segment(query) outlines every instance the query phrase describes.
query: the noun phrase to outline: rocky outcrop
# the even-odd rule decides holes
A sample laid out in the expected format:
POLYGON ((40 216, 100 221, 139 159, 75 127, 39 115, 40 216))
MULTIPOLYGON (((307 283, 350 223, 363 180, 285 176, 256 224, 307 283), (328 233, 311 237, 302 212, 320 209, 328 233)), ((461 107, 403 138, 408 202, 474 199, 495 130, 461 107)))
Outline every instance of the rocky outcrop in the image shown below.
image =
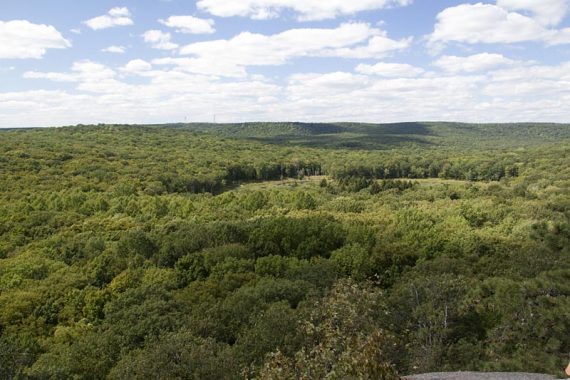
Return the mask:
POLYGON ((443 372, 441 373, 432 373, 407 376, 404 377, 405 380, 554 380, 555 378, 549 375, 528 373, 517 373, 495 372, 443 372))

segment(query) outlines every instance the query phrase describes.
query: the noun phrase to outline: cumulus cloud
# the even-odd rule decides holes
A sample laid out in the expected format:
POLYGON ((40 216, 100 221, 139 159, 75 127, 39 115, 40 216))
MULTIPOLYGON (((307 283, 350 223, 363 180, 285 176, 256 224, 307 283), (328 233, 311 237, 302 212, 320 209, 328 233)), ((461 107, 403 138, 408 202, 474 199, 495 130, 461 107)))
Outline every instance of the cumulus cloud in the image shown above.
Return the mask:
POLYGON ((318 98, 332 97, 345 94, 354 92, 364 88, 368 88, 371 82, 370 78, 366 76, 345 72, 334 72, 322 74, 313 73, 295 74, 289 77, 287 88, 287 92, 290 101, 298 102, 313 101, 318 98))
POLYGON ((412 38, 406 38, 398 40, 394 40, 387 37, 387 32, 382 31, 380 35, 373 36, 366 45, 354 47, 347 47, 323 50, 320 54, 322 56, 363 59, 372 58, 381 58, 397 51, 401 51, 407 49, 410 45, 412 41, 412 38))
POLYGON ((235 73, 244 73, 244 67, 251 66, 276 65, 282 65, 297 57, 333 57, 356 58, 380 58, 392 52, 404 49, 409 46, 410 39, 394 40, 387 37, 386 33, 365 23, 345 23, 336 28, 330 29, 319 29, 315 28, 293 29, 275 35, 265 35, 254 33, 244 32, 228 40, 218 40, 195 43, 181 47, 180 53, 184 55, 190 55, 195 58, 191 61, 184 61, 188 69, 191 64, 206 68, 210 63, 215 67, 225 67, 228 72, 217 72, 218 75, 231 75, 235 73))
POLYGON ((171 42, 171 33, 163 32, 159 30, 148 30, 143 35, 144 41, 150 44, 153 48, 157 49, 166 50, 173 50, 178 48, 177 44, 171 42))
POLYGON ((546 42, 547 42, 548 45, 553 45, 570 44, 570 28, 565 28, 557 31, 551 34, 546 42))
POLYGON ((200 0, 196 3, 199 9, 219 17, 241 16, 256 19, 269 19, 278 17, 284 10, 290 10, 297 14, 299 20, 305 21, 310 20, 318 20, 329 19, 344 15, 352 15, 358 12, 382 9, 390 7, 403 6, 411 4, 413 0, 353 0, 349 1, 343 0, 232 0, 200 0))
POLYGON ((495 5, 478 3, 476 4, 464 4, 448 8, 438 14, 435 29, 431 37, 431 42, 446 42, 453 41, 469 43, 507 43, 536 40, 544 38, 546 33, 545 29, 533 19, 517 13, 511 13, 495 5))
POLYGON ((128 62, 121 70, 128 73, 140 73, 151 70, 152 69, 152 65, 146 61, 140 59, 136 59, 128 62))
POLYGON ((108 122, 148 123, 183 120, 185 116, 194 121, 211 120, 212 114, 217 114, 220 121, 229 122, 260 120, 353 121, 377 122, 431 120, 457 120, 479 122, 516 121, 566 121, 570 110, 570 62, 553 65, 539 65, 527 62, 514 62, 505 67, 480 73, 426 71, 410 65, 380 62, 374 65, 359 65, 354 72, 338 71, 319 73, 292 74, 282 82, 258 76, 247 75, 239 78, 225 78, 188 72, 136 59, 116 69, 91 61, 81 61, 74 63, 70 71, 61 73, 27 73, 26 77, 73 82, 76 87, 76 92, 52 91, 29 91, 0 93, 0 124, 5 126, 108 122), (121 76, 121 72, 129 74, 129 82, 140 77, 137 85, 127 83, 121 76))
POLYGON ((539 0, 541 1, 533 0, 497 0, 497 5, 508 10, 521 11, 529 11, 536 20, 543 25, 549 26, 550 25, 558 25, 563 20, 569 9, 570 5, 570 0, 539 0))
MULTIPOLYGON (((480 3, 472 4, 463 4, 445 9, 437 15, 437 22, 429 40, 431 47, 440 50, 447 42, 456 42, 472 44, 481 43, 514 43, 532 41, 539 41, 550 45, 570 43, 570 28, 561 30, 547 28, 535 18, 515 12, 509 12, 510 8, 541 10, 543 6, 525 6, 528 2, 524 0, 506 0, 502 2, 507 9, 497 5, 480 3)), ((540 12, 537 16, 539 20, 545 18, 553 21, 552 16, 539 16, 544 14, 540 12)))
MULTIPOLYGON (((569 110, 570 92, 570 62, 564 62, 557 65, 535 65, 515 66, 495 71, 489 74, 489 80, 482 89, 482 93, 490 97, 509 99, 511 101, 515 101, 519 103, 521 112, 528 113, 528 109, 525 109, 525 104, 538 100, 552 103, 551 107, 557 107, 557 110, 551 109, 542 110, 542 112, 551 112, 565 110, 569 110)), ((541 113, 537 109, 535 112, 541 113)))
POLYGON ((105 15, 99 16, 85 21, 84 23, 90 28, 94 30, 104 29, 119 26, 129 26, 134 24, 131 15, 130 11, 125 7, 114 7, 105 15))
POLYGON ((464 57, 454 56, 443 56, 433 63, 434 65, 444 70, 451 72, 475 72, 515 63, 516 62, 499 54, 481 53, 464 57))
POLYGON ((187 116, 192 121, 208 121, 215 112, 220 121, 267 120, 348 121, 380 122, 426 120, 457 120, 479 122, 514 121, 566 121, 570 110, 570 62, 553 65, 540 65, 527 62, 514 62, 503 67, 480 73, 424 71, 411 65, 381 62, 373 65, 357 65, 355 72, 337 71, 321 73, 292 74, 282 82, 258 76, 248 75, 237 78, 221 78, 211 75, 197 74, 136 59, 116 69, 91 61, 76 61, 68 73, 26 73, 26 77, 76 83, 76 92, 50 91, 31 91, 0 93, 0 125, 36 125, 99 122, 145 122, 149 123, 182 120, 187 116), (126 83, 119 73, 129 73, 129 81, 137 85, 126 83))
POLYGON ((111 45, 113 46, 110 46, 101 50, 103 52, 119 54, 121 54, 125 53, 125 47, 123 46, 111 45))
POLYGON ((159 20, 159 22, 169 27, 176 29, 176 31, 180 33, 195 34, 211 34, 215 32, 214 24, 214 20, 210 19, 203 19, 191 16, 171 16, 165 20, 159 20))
POLYGON ((48 72, 28 71, 23 74, 23 77, 27 79, 44 79, 56 82, 74 82, 78 80, 77 76, 67 73, 52 72, 48 72))
POLYGON ((230 77, 243 77, 247 75, 247 73, 244 66, 238 66, 231 62, 221 60, 196 58, 178 57, 169 57, 165 58, 160 58, 152 60, 152 64, 165 67, 174 67, 178 71, 196 74, 230 77))
POLYGON ((31 79, 46 79, 61 82, 72 82, 104 80, 110 79, 115 76, 115 72, 111 69, 101 64, 88 60, 82 60, 80 61, 74 62, 71 68, 71 72, 66 73, 52 72, 43 72, 31 71, 24 73, 24 78, 31 79))
MULTIPOLYGON (((274 34, 242 32, 230 38, 191 43, 181 47, 172 41, 172 34, 159 30, 149 30, 141 37, 153 48, 180 52, 182 56, 163 54, 126 61, 118 65, 108 65, 88 60, 76 61, 66 72, 28 71, 24 75, 30 85, 38 81, 66 82, 64 90, 0 91, 0 126, 39 126, 97 122, 151 123, 181 120, 208 121, 217 113, 219 121, 232 122, 255 120, 357 121, 376 122, 428 120, 455 120, 481 122, 512 121, 567 121, 570 110, 570 62, 551 65, 517 61, 495 53, 470 53, 466 56, 446 55, 433 59, 432 67, 386 62, 386 57, 409 48, 413 38, 392 39, 378 24, 351 22, 328 28, 297 28, 274 34), (280 77, 269 78, 249 73, 253 66, 291 65, 279 71, 280 77), (301 58, 325 58, 312 63, 323 63, 317 72, 300 72, 294 64, 301 58), (365 59, 369 61, 359 62, 337 60, 330 69, 330 58, 365 59), (348 63, 354 70, 343 69, 348 63)), ((542 1, 518 0, 497 0, 496 4, 465 4, 443 10, 438 16, 434 31, 428 40, 431 45, 523 42, 534 41, 549 45, 570 43, 570 28, 556 29, 561 19, 558 12, 550 12, 542 1)), ((201 0, 205 5, 236 7, 225 11, 249 17, 276 17, 284 13, 295 14, 299 19, 330 18, 376 7, 403 5, 408 1, 320 1, 270 0, 226 1, 201 0)), ((34 33, 22 32, 20 40, 5 32, 5 23, 0 22, 0 56, 38 58, 51 48, 64 48, 71 45, 52 27, 41 25, 40 39, 31 38, 34 33)), ((210 29, 194 20, 205 20, 189 16, 172 16, 159 21, 174 33, 205 33, 210 29)), ((106 16, 113 18, 130 17, 127 8, 116 8, 106 16)), ((102 51, 119 53, 125 50, 123 46, 109 46, 102 51)), ((552 7, 567 4, 560 0, 543 0, 552 7)), ((206 22, 213 31, 215 23, 206 22)))
POLYGON ((238 119, 246 112, 256 115, 268 112, 274 104, 269 104, 272 99, 278 99, 282 90, 278 85, 268 82, 260 76, 252 76, 228 81, 213 77, 168 70, 145 70, 149 67, 137 59, 124 67, 114 70, 110 67, 89 61, 76 62, 68 73, 36 73, 27 76, 33 78, 53 79, 57 76, 75 84, 75 91, 34 91, 0 92, 0 126, 37 126, 108 122, 134 123, 139 122, 162 122, 166 120, 181 120, 187 116, 193 120, 211 120, 212 114, 216 113, 220 115, 220 120, 238 119), (123 71, 127 66, 133 69, 132 76, 140 75, 145 82, 135 85, 120 80, 117 71, 123 71), (265 104, 258 103, 261 98, 265 104), (105 73, 97 77, 96 73, 105 73), (30 108, 37 112, 30 113, 30 108))
POLYGON ((559 81, 564 85, 570 87, 570 62, 564 62, 557 65, 519 65, 508 68, 497 70, 490 73, 490 78, 492 82, 526 82, 534 80, 549 81, 559 81))
MULTIPOLYGON (((383 122, 435 119, 439 120, 451 118, 453 114, 470 112, 469 107, 473 105, 475 91, 482 78, 477 76, 418 78, 392 78, 374 77, 345 73, 343 83, 337 87, 327 74, 305 74, 301 77, 292 77, 288 84, 288 100, 298 111, 309 114, 312 121, 324 117, 328 120, 353 120, 383 122), (343 84, 352 82, 358 84, 351 87, 343 84)), ((341 77, 337 72, 336 76, 341 77)))
POLYGON ((420 75, 424 73, 424 69, 407 64, 395 63, 388 63, 380 62, 373 65, 364 64, 360 64, 355 68, 356 72, 367 75, 376 75, 386 77, 415 77, 420 75))
POLYGON ((73 63, 70 72, 63 73, 57 72, 41 72, 33 71, 24 73, 24 78, 31 79, 44 79, 59 82, 78 82, 77 89, 83 91, 97 93, 115 93, 124 91, 130 86, 116 79, 117 74, 116 71, 102 64, 88 60, 82 60, 73 63))
POLYGON ((476 122, 552 121, 567 122, 566 112, 570 111, 570 85, 570 63, 553 66, 530 66, 526 64, 514 64, 511 68, 496 71, 486 75, 474 75, 470 74, 452 75, 430 72, 418 77, 391 77, 371 76, 365 79, 361 75, 349 73, 315 74, 292 75, 287 85, 285 107, 298 119, 317 121, 330 120, 353 120, 377 122, 429 120, 467 121, 476 122), (303 119, 295 115, 302 114, 303 119))
POLYGON ((64 49, 70 47, 71 43, 63 37, 59 31, 52 26, 41 24, 34 24, 26 20, 13 20, 5 22, 0 21, 0 59, 11 59, 42 58, 48 49, 64 49))

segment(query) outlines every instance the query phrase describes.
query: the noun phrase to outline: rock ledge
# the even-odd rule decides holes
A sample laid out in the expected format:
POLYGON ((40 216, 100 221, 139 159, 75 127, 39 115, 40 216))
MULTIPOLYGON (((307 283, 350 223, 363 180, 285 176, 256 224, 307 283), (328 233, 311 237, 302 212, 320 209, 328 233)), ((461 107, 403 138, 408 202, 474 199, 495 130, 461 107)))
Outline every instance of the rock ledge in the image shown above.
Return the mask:
POLYGON ((554 376, 530 373, 518 373, 496 372, 444 372, 440 373, 433 373, 405 376, 402 379, 409 380, 555 380, 554 376))

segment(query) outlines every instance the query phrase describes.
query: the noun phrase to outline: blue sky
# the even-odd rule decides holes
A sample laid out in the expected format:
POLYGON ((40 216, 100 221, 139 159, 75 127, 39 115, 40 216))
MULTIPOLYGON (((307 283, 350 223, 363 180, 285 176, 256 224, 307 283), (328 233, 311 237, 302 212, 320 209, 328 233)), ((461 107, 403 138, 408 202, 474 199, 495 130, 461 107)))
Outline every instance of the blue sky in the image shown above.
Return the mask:
POLYGON ((70 0, 24 0, 0 2, 0 127, 32 127, 95 123, 160 123, 186 121, 209 121, 230 122, 267 120, 392 122, 397 121, 440 120, 478 122, 550 121, 570 123, 570 0, 501 0, 485 1, 437 0, 117 0, 82 1, 70 0))

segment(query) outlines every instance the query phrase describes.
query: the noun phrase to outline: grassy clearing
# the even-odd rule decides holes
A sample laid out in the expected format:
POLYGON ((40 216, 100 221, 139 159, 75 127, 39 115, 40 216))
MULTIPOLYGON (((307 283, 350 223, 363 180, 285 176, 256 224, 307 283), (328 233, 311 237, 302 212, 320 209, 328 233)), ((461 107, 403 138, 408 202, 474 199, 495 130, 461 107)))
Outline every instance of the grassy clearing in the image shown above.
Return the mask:
POLYGON ((292 188, 300 186, 313 186, 317 185, 324 179, 331 180, 326 176, 313 176, 309 177, 306 177, 302 179, 285 179, 281 180, 261 181, 251 182, 242 184, 233 191, 257 191, 266 190, 274 188, 292 188))
MULTIPOLYGON (((328 182, 333 180, 328 176, 312 176, 310 177, 306 177, 302 179, 289 179, 265 181, 260 181, 243 183, 232 191, 259 191, 277 188, 277 189, 288 188, 292 188, 300 186, 317 186, 325 178, 328 182)), ((403 178, 400 180, 409 180, 415 182, 424 187, 429 187, 445 185, 463 185, 477 183, 479 182, 473 182, 461 180, 441 179, 436 178, 420 179, 413 179, 403 178)))

